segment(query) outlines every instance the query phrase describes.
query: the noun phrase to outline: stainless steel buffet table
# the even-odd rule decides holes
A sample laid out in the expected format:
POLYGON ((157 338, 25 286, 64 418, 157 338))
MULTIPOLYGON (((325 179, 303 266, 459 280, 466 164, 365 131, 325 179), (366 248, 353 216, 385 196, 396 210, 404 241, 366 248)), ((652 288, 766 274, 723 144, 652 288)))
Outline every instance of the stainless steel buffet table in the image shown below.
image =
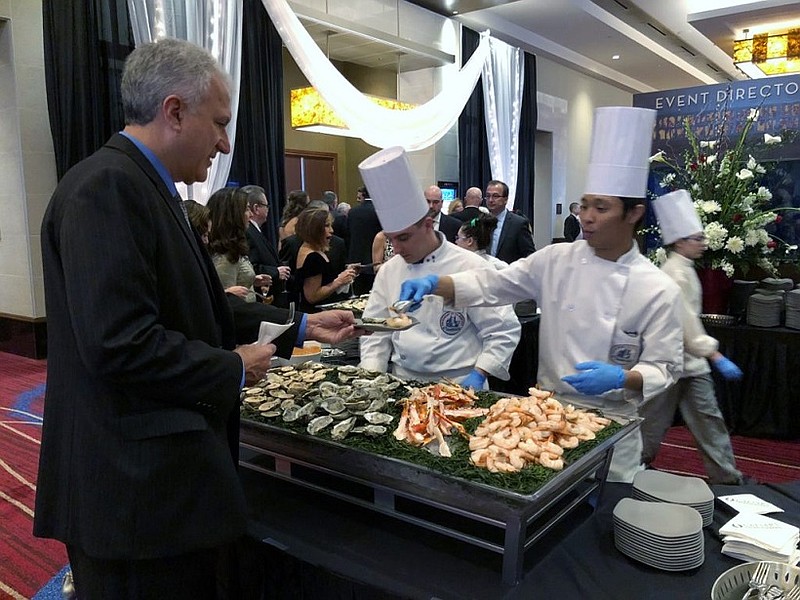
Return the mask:
POLYGON ((421 537, 426 530, 502 555, 502 566, 497 580, 509 585, 516 584, 522 577, 525 556, 545 534, 579 507, 598 502, 615 443, 635 430, 639 424, 637 420, 630 421, 532 494, 525 495, 483 484, 442 474, 422 466, 366 452, 335 442, 297 433, 277 426, 244 420, 241 427, 240 462, 242 467, 265 476, 285 481, 416 526, 421 537))

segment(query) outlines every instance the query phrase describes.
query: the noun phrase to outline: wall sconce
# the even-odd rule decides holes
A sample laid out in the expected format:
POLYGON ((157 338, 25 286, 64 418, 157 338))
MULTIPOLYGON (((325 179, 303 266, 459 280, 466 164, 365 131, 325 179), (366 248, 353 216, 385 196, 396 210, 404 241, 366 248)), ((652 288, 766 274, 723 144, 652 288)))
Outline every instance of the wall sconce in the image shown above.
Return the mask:
MULTIPOLYGON (((293 129, 312 132, 352 137, 360 137, 348 129, 346 124, 333 110, 313 86, 291 90, 290 95, 291 125, 293 129)), ((415 108, 415 104, 398 101, 365 94, 370 100, 383 107, 398 110, 407 110, 415 108)))
POLYGON ((733 58, 735 65, 745 74, 754 79, 769 76, 800 72, 800 28, 794 28, 783 34, 754 34, 752 38, 734 41, 733 58))

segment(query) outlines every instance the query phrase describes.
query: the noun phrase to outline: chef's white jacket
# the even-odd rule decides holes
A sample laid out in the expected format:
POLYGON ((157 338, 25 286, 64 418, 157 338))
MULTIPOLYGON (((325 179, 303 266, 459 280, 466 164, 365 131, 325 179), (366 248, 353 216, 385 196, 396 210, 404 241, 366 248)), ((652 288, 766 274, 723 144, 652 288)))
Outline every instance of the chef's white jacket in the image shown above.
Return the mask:
MULTIPOLYGON (((508 367, 519 340, 521 327, 512 307, 508 305, 489 308, 472 307, 457 309, 444 303, 440 296, 427 296, 419 309, 411 313, 420 323, 405 331, 375 333, 360 339, 361 368, 386 372, 391 362, 393 372, 401 377, 425 381, 436 380, 445 377, 458 381, 477 367, 500 379, 509 379, 508 367)), ((408 279, 434 274, 441 276, 468 270, 495 270, 490 264, 476 254, 446 241, 442 233, 436 232, 441 245, 419 263, 408 265, 401 256, 395 256, 385 263, 378 272, 363 317, 382 318, 390 316, 388 306, 398 299, 402 282, 408 279)))
MULTIPOLYGON (((672 384, 681 373, 683 349, 679 290, 675 283, 640 254, 635 244, 615 262, 598 258, 585 240, 565 244, 553 244, 513 263, 506 269, 454 274, 455 306, 488 306, 511 303, 531 298, 537 301, 540 310, 538 381, 543 389, 554 391, 559 399, 581 405, 600 408, 609 415, 636 416, 638 404, 652 398, 672 384), (580 394, 560 378, 576 372, 575 364, 591 360, 607 362, 641 373, 643 381, 642 393, 626 390, 614 390, 597 397, 580 394)), ((631 434, 615 446, 609 481, 630 481, 640 466, 641 442, 639 434, 631 434)))
POLYGON ((718 350, 718 341, 707 334, 699 316, 702 311, 702 289, 693 261, 675 252, 671 252, 668 258, 661 268, 663 272, 670 276, 680 288, 684 334, 684 366, 682 376, 695 376, 711 372, 707 358, 718 350))

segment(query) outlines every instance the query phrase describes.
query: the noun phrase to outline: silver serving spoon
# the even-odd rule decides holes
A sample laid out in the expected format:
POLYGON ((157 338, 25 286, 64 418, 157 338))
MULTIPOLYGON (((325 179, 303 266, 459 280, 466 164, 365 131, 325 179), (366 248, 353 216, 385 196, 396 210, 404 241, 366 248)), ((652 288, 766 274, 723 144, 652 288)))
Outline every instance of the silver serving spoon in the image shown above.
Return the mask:
POLYGON ((422 304, 413 300, 398 300, 392 304, 389 308, 393 311, 399 314, 405 314, 406 312, 415 310, 422 304))

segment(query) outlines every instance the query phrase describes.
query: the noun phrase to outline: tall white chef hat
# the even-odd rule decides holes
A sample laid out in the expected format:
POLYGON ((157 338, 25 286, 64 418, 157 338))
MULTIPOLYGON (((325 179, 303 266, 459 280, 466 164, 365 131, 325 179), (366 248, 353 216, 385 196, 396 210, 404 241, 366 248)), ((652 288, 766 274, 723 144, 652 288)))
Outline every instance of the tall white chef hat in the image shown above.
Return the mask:
POLYGON ((691 196, 687 190, 680 189, 661 196, 651 202, 660 226, 663 245, 671 244, 680 239, 703 231, 703 227, 693 203, 691 196))
POLYGON ((409 159, 402 147, 389 147, 374 154, 362 161, 358 168, 372 200, 382 227, 385 232, 392 233, 400 231, 416 223, 426 215, 429 208, 420 184, 412 171, 409 159))
POLYGON ((652 136, 656 118, 656 111, 651 109, 624 107, 598 107, 595 112, 588 172, 585 193, 589 194, 636 198, 645 198, 649 169, 649 157, 651 153, 652 136))

